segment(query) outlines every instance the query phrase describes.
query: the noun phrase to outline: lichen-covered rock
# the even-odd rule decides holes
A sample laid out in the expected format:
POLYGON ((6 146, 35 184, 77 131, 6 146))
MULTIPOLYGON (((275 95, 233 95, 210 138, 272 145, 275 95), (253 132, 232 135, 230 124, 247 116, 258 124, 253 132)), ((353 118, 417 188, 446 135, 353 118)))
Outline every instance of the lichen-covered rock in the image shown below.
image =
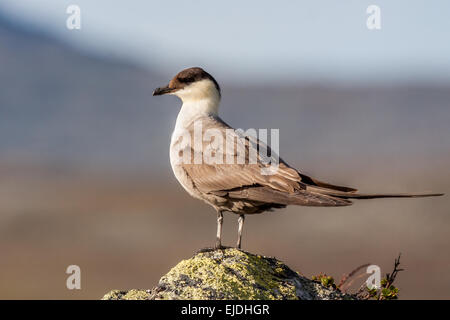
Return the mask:
POLYGON ((151 290, 136 290, 124 291, 114 290, 104 296, 104 300, 131 300, 152 299, 159 300, 186 299, 215 300, 219 299, 236 300, 274 300, 297 299, 305 300, 326 299, 352 299, 353 297, 323 286, 319 283, 306 278, 293 271, 283 263, 273 258, 252 254, 236 249, 229 248, 219 250, 199 252, 191 258, 180 262, 159 280, 159 284, 151 290))
POLYGON ((130 291, 113 290, 106 294, 102 299, 103 300, 149 300, 150 296, 150 290, 131 289, 130 291))

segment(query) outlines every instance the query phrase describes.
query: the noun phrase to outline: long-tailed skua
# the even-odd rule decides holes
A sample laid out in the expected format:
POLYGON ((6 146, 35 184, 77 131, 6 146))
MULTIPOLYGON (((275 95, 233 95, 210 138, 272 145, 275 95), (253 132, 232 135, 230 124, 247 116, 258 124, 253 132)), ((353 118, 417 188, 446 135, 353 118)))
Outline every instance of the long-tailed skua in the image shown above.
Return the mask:
POLYGON ((241 134, 225 123, 218 115, 221 91, 216 80, 201 68, 196 67, 182 70, 165 86, 154 90, 153 95, 172 94, 182 99, 182 106, 177 118, 170 146, 170 160, 173 171, 178 181, 191 196, 202 200, 214 207, 217 213, 217 236, 215 248, 221 247, 223 212, 231 212, 238 215, 238 238, 236 246, 240 249, 245 215, 250 214, 257 214, 290 205, 330 207, 347 206, 352 204, 351 199, 400 198, 428 197, 443 195, 438 193, 420 194, 363 194, 352 188, 334 185, 306 176, 280 159, 276 170, 268 173, 263 171, 272 165, 260 155, 259 149, 269 147, 261 141, 241 134), (196 125, 201 131, 202 140, 192 143, 196 125), (205 161, 205 151, 210 156, 224 161, 205 161), (240 161, 241 154, 237 145, 244 146, 244 162, 240 161), (211 132, 215 133, 216 139, 202 139, 211 132), (257 155, 255 161, 250 161, 250 154, 257 155), (190 143, 186 142, 186 137, 191 137, 190 143), (222 135, 223 139, 217 139, 217 134, 222 135), (224 141, 234 141, 229 145, 224 141))

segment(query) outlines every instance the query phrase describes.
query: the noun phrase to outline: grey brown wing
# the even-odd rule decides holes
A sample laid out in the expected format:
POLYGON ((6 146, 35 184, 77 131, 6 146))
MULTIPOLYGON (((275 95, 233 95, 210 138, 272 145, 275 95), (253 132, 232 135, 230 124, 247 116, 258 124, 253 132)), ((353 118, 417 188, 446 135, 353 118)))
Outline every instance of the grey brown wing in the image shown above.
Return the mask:
MULTIPOLYGON (((262 169, 266 169, 270 164, 265 163, 258 157, 256 163, 249 163, 248 155, 256 149, 261 142, 255 143, 240 135, 236 134, 234 130, 226 130, 231 128, 221 121, 214 118, 203 119, 203 130, 210 128, 221 131, 223 136, 232 135, 232 139, 243 142, 246 149, 245 164, 238 164, 236 148, 224 145, 215 150, 217 158, 222 157, 224 164, 210 163, 195 164, 191 163, 182 165, 185 172, 190 178, 195 186, 200 192, 226 196, 232 199, 245 199, 251 201, 284 205, 292 204, 310 206, 338 206, 352 204, 349 200, 338 199, 331 196, 308 190, 307 184, 302 181, 302 175, 296 170, 288 166, 284 161, 280 160, 278 170, 270 175, 264 174, 262 169), (233 159, 233 163, 225 164, 227 157, 233 159)), ((202 150, 199 151, 190 146, 193 159, 196 152, 203 152, 210 146, 208 142, 204 142, 202 150)))

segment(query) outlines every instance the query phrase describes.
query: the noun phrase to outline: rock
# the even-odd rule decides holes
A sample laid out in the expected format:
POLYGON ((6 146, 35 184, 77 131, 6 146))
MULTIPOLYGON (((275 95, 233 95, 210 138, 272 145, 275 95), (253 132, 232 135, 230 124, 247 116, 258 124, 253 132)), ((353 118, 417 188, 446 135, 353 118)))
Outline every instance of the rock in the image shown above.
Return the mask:
POLYGON ((102 299, 103 300, 149 300, 150 296, 150 290, 131 289, 130 291, 113 290, 106 294, 102 299))
POLYGON ((283 263, 274 258, 256 255, 232 248, 199 252, 191 258, 180 262, 159 280, 159 284, 151 290, 131 290, 127 291, 113 290, 104 296, 103 300, 171 300, 175 299, 224 300, 285 300, 290 299, 313 300, 329 300, 354 299, 353 296, 344 294, 336 289, 324 287, 321 283, 306 278, 293 271, 283 263))

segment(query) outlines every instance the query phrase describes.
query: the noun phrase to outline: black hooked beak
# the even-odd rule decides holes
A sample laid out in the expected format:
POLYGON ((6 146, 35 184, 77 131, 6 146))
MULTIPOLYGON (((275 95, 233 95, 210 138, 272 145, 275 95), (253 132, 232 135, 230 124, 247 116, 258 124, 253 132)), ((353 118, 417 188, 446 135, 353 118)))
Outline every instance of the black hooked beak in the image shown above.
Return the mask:
POLYGON ((175 91, 175 89, 173 88, 169 88, 168 84, 167 86, 163 87, 157 88, 153 91, 153 96, 155 96, 167 94, 175 91))

